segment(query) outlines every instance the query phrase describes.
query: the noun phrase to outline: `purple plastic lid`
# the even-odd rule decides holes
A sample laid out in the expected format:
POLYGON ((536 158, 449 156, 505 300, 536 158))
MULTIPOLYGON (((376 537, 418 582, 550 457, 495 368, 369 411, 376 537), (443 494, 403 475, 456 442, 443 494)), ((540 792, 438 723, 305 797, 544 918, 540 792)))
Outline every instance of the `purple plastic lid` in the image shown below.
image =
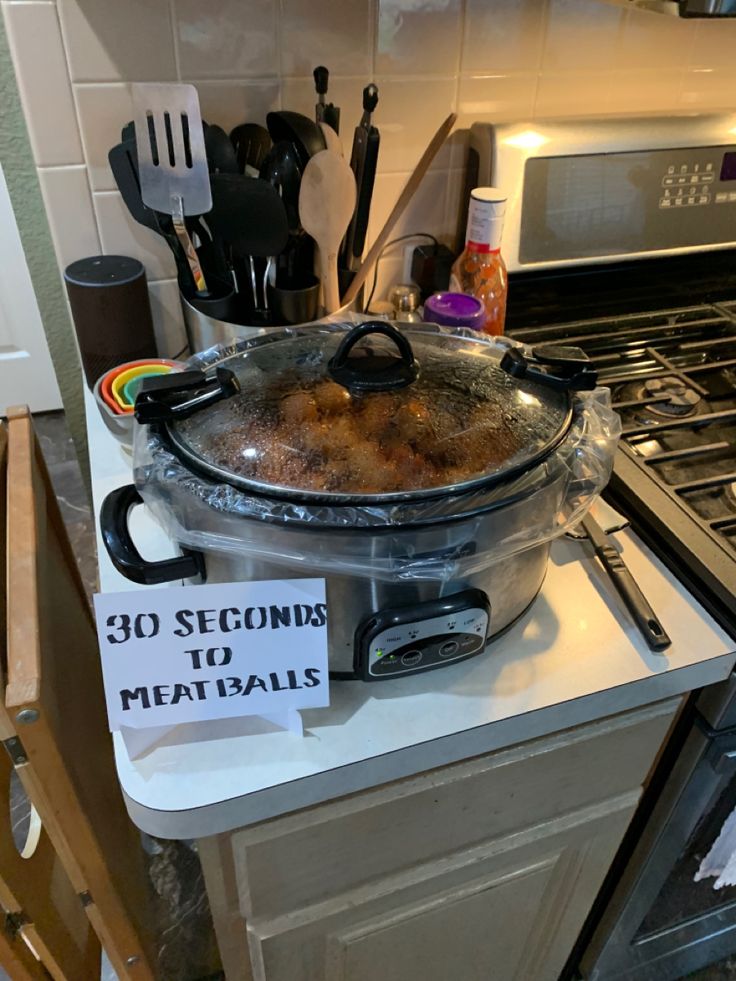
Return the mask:
POLYGON ((469 294, 450 292, 440 292, 432 295, 424 303, 424 321, 450 327, 463 327, 475 329, 483 329, 486 317, 484 306, 480 300, 469 294))

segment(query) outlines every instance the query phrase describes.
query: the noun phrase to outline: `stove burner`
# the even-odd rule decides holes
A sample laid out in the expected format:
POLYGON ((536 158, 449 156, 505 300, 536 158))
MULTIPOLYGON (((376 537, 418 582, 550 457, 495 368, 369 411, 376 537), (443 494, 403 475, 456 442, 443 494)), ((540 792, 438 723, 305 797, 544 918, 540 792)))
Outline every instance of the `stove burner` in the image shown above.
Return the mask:
POLYGON ((649 411, 664 417, 685 417, 695 414, 702 397, 678 378, 669 377, 667 378, 653 378, 645 380, 643 387, 642 396, 668 396, 667 400, 651 403, 646 407, 649 411))

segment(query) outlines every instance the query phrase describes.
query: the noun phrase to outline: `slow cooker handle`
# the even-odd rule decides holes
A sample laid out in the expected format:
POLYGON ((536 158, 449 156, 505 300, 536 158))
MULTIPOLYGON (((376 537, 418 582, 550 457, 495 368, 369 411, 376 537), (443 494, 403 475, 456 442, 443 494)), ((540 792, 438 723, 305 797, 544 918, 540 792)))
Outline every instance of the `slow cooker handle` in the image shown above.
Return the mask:
POLYGON ((110 492, 103 501, 100 516, 100 524, 103 541, 114 567, 129 580, 144 585, 155 585, 200 576, 205 577, 204 556, 200 552, 188 550, 182 555, 159 561, 148 561, 142 557, 133 543, 128 525, 128 516, 131 508, 144 502, 134 484, 129 484, 110 492))
POLYGON ((367 392, 395 390, 411 384, 418 377, 418 368, 411 345, 405 335, 390 323, 383 321, 367 321, 352 328, 341 341, 334 356, 330 360, 328 366, 331 378, 350 391, 367 392), (383 354, 350 360, 350 353, 358 342, 370 334, 381 334, 394 342, 400 357, 387 359, 383 354))
POLYGON ((533 348, 530 356, 518 348, 509 348, 502 357, 500 367, 513 377, 520 379, 525 378, 559 391, 593 391, 597 386, 597 373, 583 351, 579 348, 547 345, 533 348))

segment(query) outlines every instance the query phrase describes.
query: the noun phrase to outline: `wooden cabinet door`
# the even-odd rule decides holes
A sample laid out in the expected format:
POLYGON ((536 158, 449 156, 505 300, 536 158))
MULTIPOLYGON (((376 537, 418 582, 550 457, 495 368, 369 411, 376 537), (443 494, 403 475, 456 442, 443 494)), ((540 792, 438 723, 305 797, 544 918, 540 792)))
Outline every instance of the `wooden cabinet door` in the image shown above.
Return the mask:
POLYGON ((255 981, 447 981, 454 978, 470 981, 556 981, 636 806, 640 793, 634 791, 500 838, 475 846, 283 916, 247 922, 255 981))

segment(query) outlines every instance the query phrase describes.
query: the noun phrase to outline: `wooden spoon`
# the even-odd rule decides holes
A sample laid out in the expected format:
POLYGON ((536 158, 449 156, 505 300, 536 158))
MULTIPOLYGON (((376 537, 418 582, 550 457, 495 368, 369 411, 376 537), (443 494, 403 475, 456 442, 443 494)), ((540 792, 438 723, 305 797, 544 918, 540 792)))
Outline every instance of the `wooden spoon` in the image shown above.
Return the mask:
POLYGON ((319 126, 324 137, 326 148, 334 151, 344 156, 342 141, 338 133, 328 124, 320 121, 319 126))
POLYGON ((337 310, 340 305, 337 264, 337 256, 339 248, 353 214, 356 198, 355 178, 349 165, 341 155, 332 150, 326 149, 311 157, 303 173, 299 197, 299 211, 302 227, 315 241, 319 248, 320 277, 323 286, 324 306, 328 314, 337 310))

